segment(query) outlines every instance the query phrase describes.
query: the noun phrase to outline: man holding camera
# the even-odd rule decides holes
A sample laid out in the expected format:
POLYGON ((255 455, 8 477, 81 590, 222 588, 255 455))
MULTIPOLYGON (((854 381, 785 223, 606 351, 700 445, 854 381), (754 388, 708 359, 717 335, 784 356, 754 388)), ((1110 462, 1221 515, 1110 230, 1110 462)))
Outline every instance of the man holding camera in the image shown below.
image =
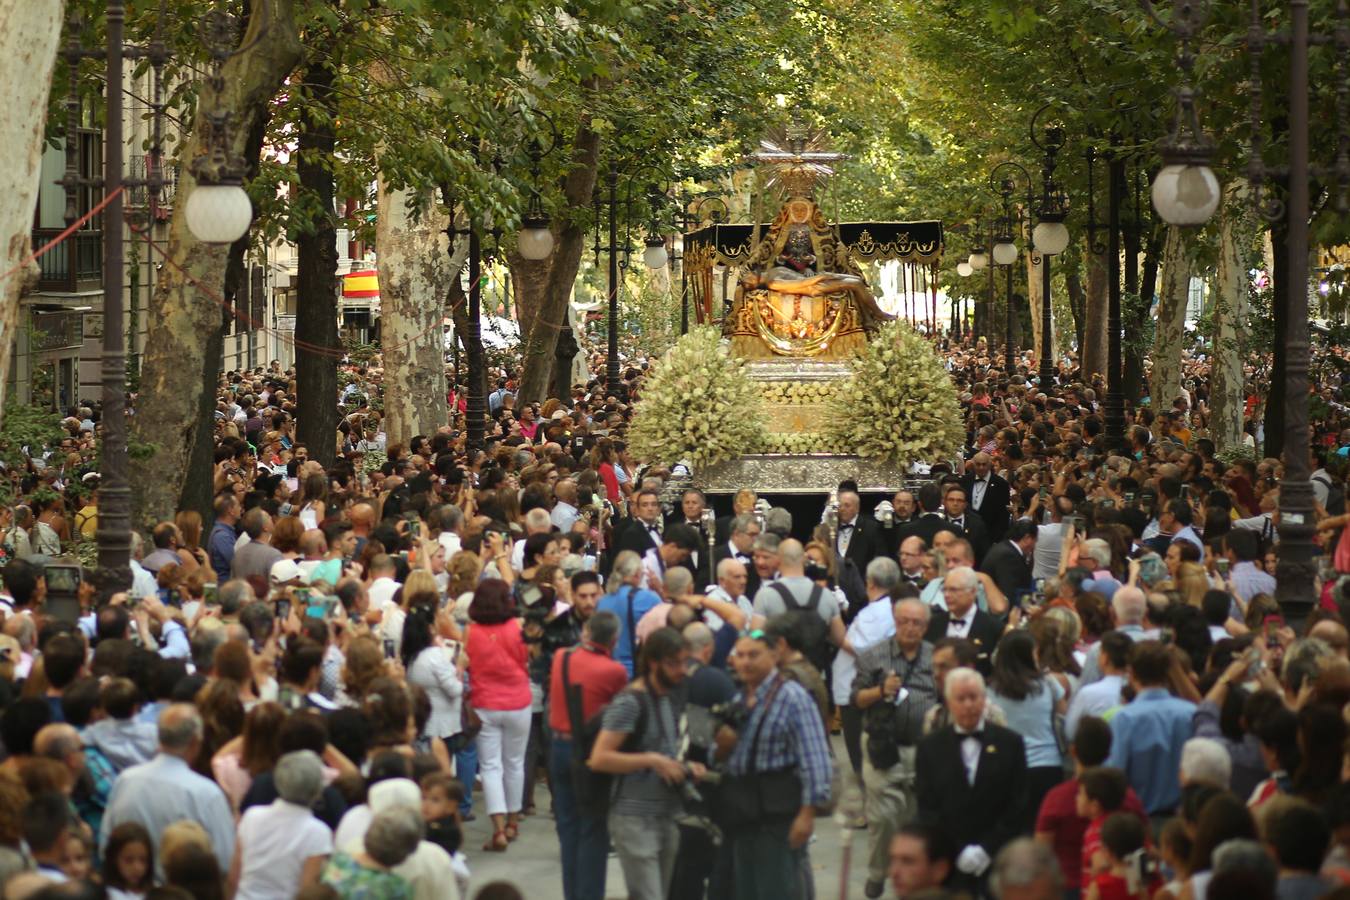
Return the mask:
POLYGON ((922 735, 923 716, 937 701, 932 646, 924 638, 932 612, 929 607, 916 599, 902 599, 893 605, 895 636, 860 653, 850 699, 863 712, 867 741, 867 764, 864 769, 869 846, 868 877, 864 892, 869 899, 882 896, 892 835, 916 815, 914 778, 915 748, 922 735))
POLYGON ((695 762, 687 766, 677 758, 683 698, 680 688, 687 675, 689 648, 682 635, 670 627, 655 630, 642 645, 637 680, 617 695, 606 710, 588 763, 592 771, 619 776, 610 807, 609 832, 622 867, 630 900, 666 900, 679 843, 679 831, 675 820, 682 808, 681 786, 689 775, 700 776, 704 768, 695 762))
POLYGON ((826 733, 816 706, 807 689, 778 673, 779 641, 757 628, 744 634, 735 644, 735 665, 744 686, 736 698, 748 711, 738 729, 725 724, 716 732, 717 758, 727 762, 721 793, 723 831, 730 843, 736 900, 787 900, 807 896, 801 891, 807 843, 814 828, 815 808, 830 801, 832 765, 826 733))

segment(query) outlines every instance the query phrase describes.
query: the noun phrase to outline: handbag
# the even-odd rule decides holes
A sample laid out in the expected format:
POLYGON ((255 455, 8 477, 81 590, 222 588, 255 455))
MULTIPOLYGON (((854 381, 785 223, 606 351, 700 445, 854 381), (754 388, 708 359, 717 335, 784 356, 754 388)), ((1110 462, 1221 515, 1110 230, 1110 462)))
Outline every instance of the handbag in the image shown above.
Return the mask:
POLYGON ((471 704, 472 688, 471 684, 466 686, 461 698, 460 732, 457 736, 462 735, 466 745, 477 737, 482 727, 482 722, 481 718, 471 704))
POLYGON ((772 703, 783 682, 781 677, 763 703, 764 711, 756 725, 748 757, 750 770, 742 775, 724 774, 710 804, 716 821, 724 830, 743 827, 769 820, 792 819, 801 807, 801 782, 794 769, 788 769, 759 772, 754 769, 760 737, 772 703))

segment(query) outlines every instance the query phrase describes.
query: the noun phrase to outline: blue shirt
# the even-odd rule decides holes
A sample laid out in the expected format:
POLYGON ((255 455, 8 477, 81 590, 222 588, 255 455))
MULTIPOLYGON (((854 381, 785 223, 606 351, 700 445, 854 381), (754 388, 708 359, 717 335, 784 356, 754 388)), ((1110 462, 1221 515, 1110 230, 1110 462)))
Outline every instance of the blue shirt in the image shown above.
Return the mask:
POLYGON ((629 609, 631 597, 631 621, 635 629, 637 624, 645 613, 661 603, 661 598, 652 591, 625 585, 616 592, 603 596, 597 606, 597 610, 607 610, 618 616, 620 623, 618 640, 613 653, 613 659, 621 663, 626 667, 629 677, 633 677, 634 671, 635 634, 629 629, 629 609))
POLYGON ((136 821, 148 830, 154 844, 157 871, 162 872, 159 842, 165 827, 184 818, 194 820, 206 830, 222 871, 228 871, 234 853, 235 831, 234 817, 224 793, 216 783, 196 773, 180 758, 160 753, 150 762, 124 770, 114 782, 101 825, 100 851, 105 848, 111 832, 123 822, 136 821))
POLYGON ((991 689, 989 693, 989 700, 1005 712, 1007 727, 1024 737, 1027 768, 1061 766, 1063 761, 1053 727, 1054 706, 1065 694, 1064 689, 1054 677, 1044 676, 1039 680, 1040 688, 1020 700, 1000 696, 991 689))
POLYGON ((210 562, 219 579, 222 584, 230 579, 231 566, 237 537, 233 526, 217 522, 210 533, 207 546, 210 562))
POLYGON ((1111 721, 1112 745, 1106 766, 1122 769, 1150 816, 1174 811, 1180 799, 1179 768, 1183 744, 1191 737, 1195 705, 1188 701, 1174 697, 1165 688, 1149 688, 1139 693, 1133 701, 1120 709, 1111 721))
MULTIPOLYGON (((821 805, 830 800, 832 765, 827 738, 818 708, 810 694, 799 684, 776 673, 760 684, 755 693, 756 703, 727 762, 727 771, 734 775, 790 769, 795 770, 802 784, 802 805, 821 805), (765 703, 774 685, 782 681, 771 702, 765 703), (751 746, 755 746, 755 757, 751 759, 751 746)), ((744 700, 744 691, 736 694, 736 700, 744 700)))

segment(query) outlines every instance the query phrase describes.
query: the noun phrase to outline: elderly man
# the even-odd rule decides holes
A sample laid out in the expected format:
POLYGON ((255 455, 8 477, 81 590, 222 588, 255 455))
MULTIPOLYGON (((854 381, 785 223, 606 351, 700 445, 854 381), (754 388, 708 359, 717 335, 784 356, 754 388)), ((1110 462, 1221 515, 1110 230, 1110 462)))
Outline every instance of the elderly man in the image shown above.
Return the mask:
POLYGON ((751 557, 752 563, 747 572, 746 596, 754 598, 761 586, 775 579, 779 569, 779 548, 782 540, 778 535, 770 533, 761 533, 753 542, 751 557))
POLYGON ((995 543, 1001 540, 1009 525, 1010 487, 1009 482, 994 471, 992 458, 988 453, 979 452, 971 460, 970 469, 961 481, 968 499, 970 510, 981 518, 988 531, 990 540, 995 543))
POLYGON ((975 606, 976 592, 979 580, 976 572, 966 565, 949 570, 943 581, 943 591, 947 605, 946 609, 934 608, 926 636, 927 641, 934 644, 946 637, 968 639, 977 649, 977 668, 983 673, 990 671, 990 655, 1000 639, 1003 629, 994 617, 975 606))
MULTIPOLYGON (((934 549, 944 550, 948 569, 964 567, 971 568, 977 581, 976 602, 981 610, 1001 615, 1008 611, 1009 600, 989 574, 975 570, 976 562, 974 550, 970 541, 947 532, 939 532, 934 538, 934 549)), ((945 581, 936 579, 925 586, 920 598, 927 604, 946 609, 945 581)))
MULTIPOLYGON (((895 633, 891 594, 899 584, 899 571, 894 561, 880 556, 868 564, 866 576, 866 594, 868 602, 855 615, 846 632, 846 641, 858 653, 889 640, 895 633)), ((831 682, 834 702, 839 709, 846 747, 854 773, 862 776, 862 715, 851 699, 855 677, 858 673, 854 654, 838 653, 832 663, 831 682)))
POLYGON ((919 822, 944 828, 958 848, 951 887, 979 896, 993 858, 1016 836, 1027 816, 1028 797, 1024 740, 1014 731, 985 721, 986 694, 984 678, 973 669, 958 668, 947 675, 944 682, 945 697, 952 723, 926 736, 918 745, 915 762, 919 822))
POLYGON ((728 541, 714 549, 715 565, 728 558, 734 559, 748 567, 752 562, 752 553, 755 541, 761 531, 758 520, 750 513, 734 516, 730 521, 728 541))
POLYGON ((865 570, 871 560, 888 552, 878 524, 873 518, 860 516, 860 497, 855 491, 845 490, 838 493, 838 519, 836 543, 836 554, 839 558, 852 560, 860 571, 865 570))
POLYGON ((779 578, 759 589, 754 598, 753 628, 761 628, 768 619, 790 611, 803 617, 818 616, 824 628, 803 627, 803 655, 823 672, 828 660, 828 644, 852 652, 846 640, 840 602, 835 592, 820 586, 805 575, 805 553, 803 545, 795 539, 786 539, 778 546, 779 578))
POLYGON ((705 623, 714 635, 715 645, 710 665, 725 670, 727 658, 733 646, 737 635, 750 621, 753 614, 753 604, 745 594, 748 577, 746 566, 736 559, 728 557, 722 559, 716 566, 717 583, 708 589, 703 607, 705 623), (740 615, 720 615, 708 600, 717 601, 729 605, 740 615))
POLYGON ((127 769, 118 777, 109 798, 100 836, 100 853, 116 826, 128 821, 135 821, 147 829, 154 844, 156 864, 162 878, 162 861, 158 851, 160 837, 167 826, 186 817, 203 826, 211 840, 211 848, 224 872, 229 870, 234 848, 234 819, 227 798, 216 783, 192 771, 189 763, 199 755, 203 737, 203 722, 197 709, 190 704, 178 703, 165 708, 159 719, 159 753, 150 762, 127 769))
MULTIPOLYGON (((849 699, 865 716, 867 739, 867 764, 864 769, 867 805, 869 848, 868 877, 864 892, 868 898, 878 898, 883 890, 891 839, 897 829, 914 817, 916 810, 914 791, 915 749, 920 739, 925 714, 936 702, 936 687, 932 661, 933 647, 924 640, 932 610, 916 599, 901 599, 892 606, 894 640, 886 640, 860 652, 849 699)), ((869 594, 872 590, 872 574, 869 570, 869 594)))
POLYGON ((901 581, 922 590, 926 585, 926 580, 924 572, 924 559, 930 549, 921 537, 911 536, 901 540, 898 552, 901 573, 901 581))
POLYGON ((256 507, 244 514, 242 521, 243 529, 250 539, 248 543, 236 550, 231 562, 231 579, 267 578, 273 564, 283 558, 281 552, 270 546, 270 538, 273 528, 271 518, 263 509, 256 507))
MULTIPOLYGON (((1116 631, 1124 635, 1132 641, 1152 640, 1157 638, 1157 632, 1145 629, 1144 624, 1148 611, 1147 599, 1143 591, 1135 587, 1125 586, 1116 591, 1112 599, 1112 614, 1116 631)), ((1084 669, 1080 685, 1085 686, 1101 679, 1103 675, 1097 654, 1089 654, 1084 669)))

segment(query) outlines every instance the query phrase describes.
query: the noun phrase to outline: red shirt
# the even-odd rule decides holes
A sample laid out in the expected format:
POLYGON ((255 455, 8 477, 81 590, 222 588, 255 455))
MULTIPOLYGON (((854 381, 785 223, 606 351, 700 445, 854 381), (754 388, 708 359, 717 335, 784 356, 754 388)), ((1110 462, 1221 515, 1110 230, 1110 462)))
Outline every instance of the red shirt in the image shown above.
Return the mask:
POLYGON ((513 619, 493 624, 470 623, 466 640, 473 708, 480 709, 514 711, 531 706, 531 692, 527 669, 528 652, 522 637, 520 619, 513 619))
POLYGON ((582 720, 591 720, 629 681, 625 666, 612 659, 607 650, 588 641, 575 650, 562 650, 554 653, 550 678, 549 727, 557 736, 570 736, 571 728, 562 676, 563 661, 566 654, 570 654, 568 680, 570 684, 581 686, 582 720))
MULTIPOLYGON (((1067 888, 1077 889, 1082 885, 1083 861, 1091 858, 1084 855, 1084 837, 1089 824, 1088 820, 1077 815, 1076 804, 1078 782, 1076 778, 1061 783, 1046 794, 1039 812, 1035 829, 1037 833, 1049 833, 1052 837, 1052 846, 1064 875, 1067 888)), ((1122 809, 1134 813, 1146 821, 1147 816, 1135 792, 1129 788, 1122 809)))

